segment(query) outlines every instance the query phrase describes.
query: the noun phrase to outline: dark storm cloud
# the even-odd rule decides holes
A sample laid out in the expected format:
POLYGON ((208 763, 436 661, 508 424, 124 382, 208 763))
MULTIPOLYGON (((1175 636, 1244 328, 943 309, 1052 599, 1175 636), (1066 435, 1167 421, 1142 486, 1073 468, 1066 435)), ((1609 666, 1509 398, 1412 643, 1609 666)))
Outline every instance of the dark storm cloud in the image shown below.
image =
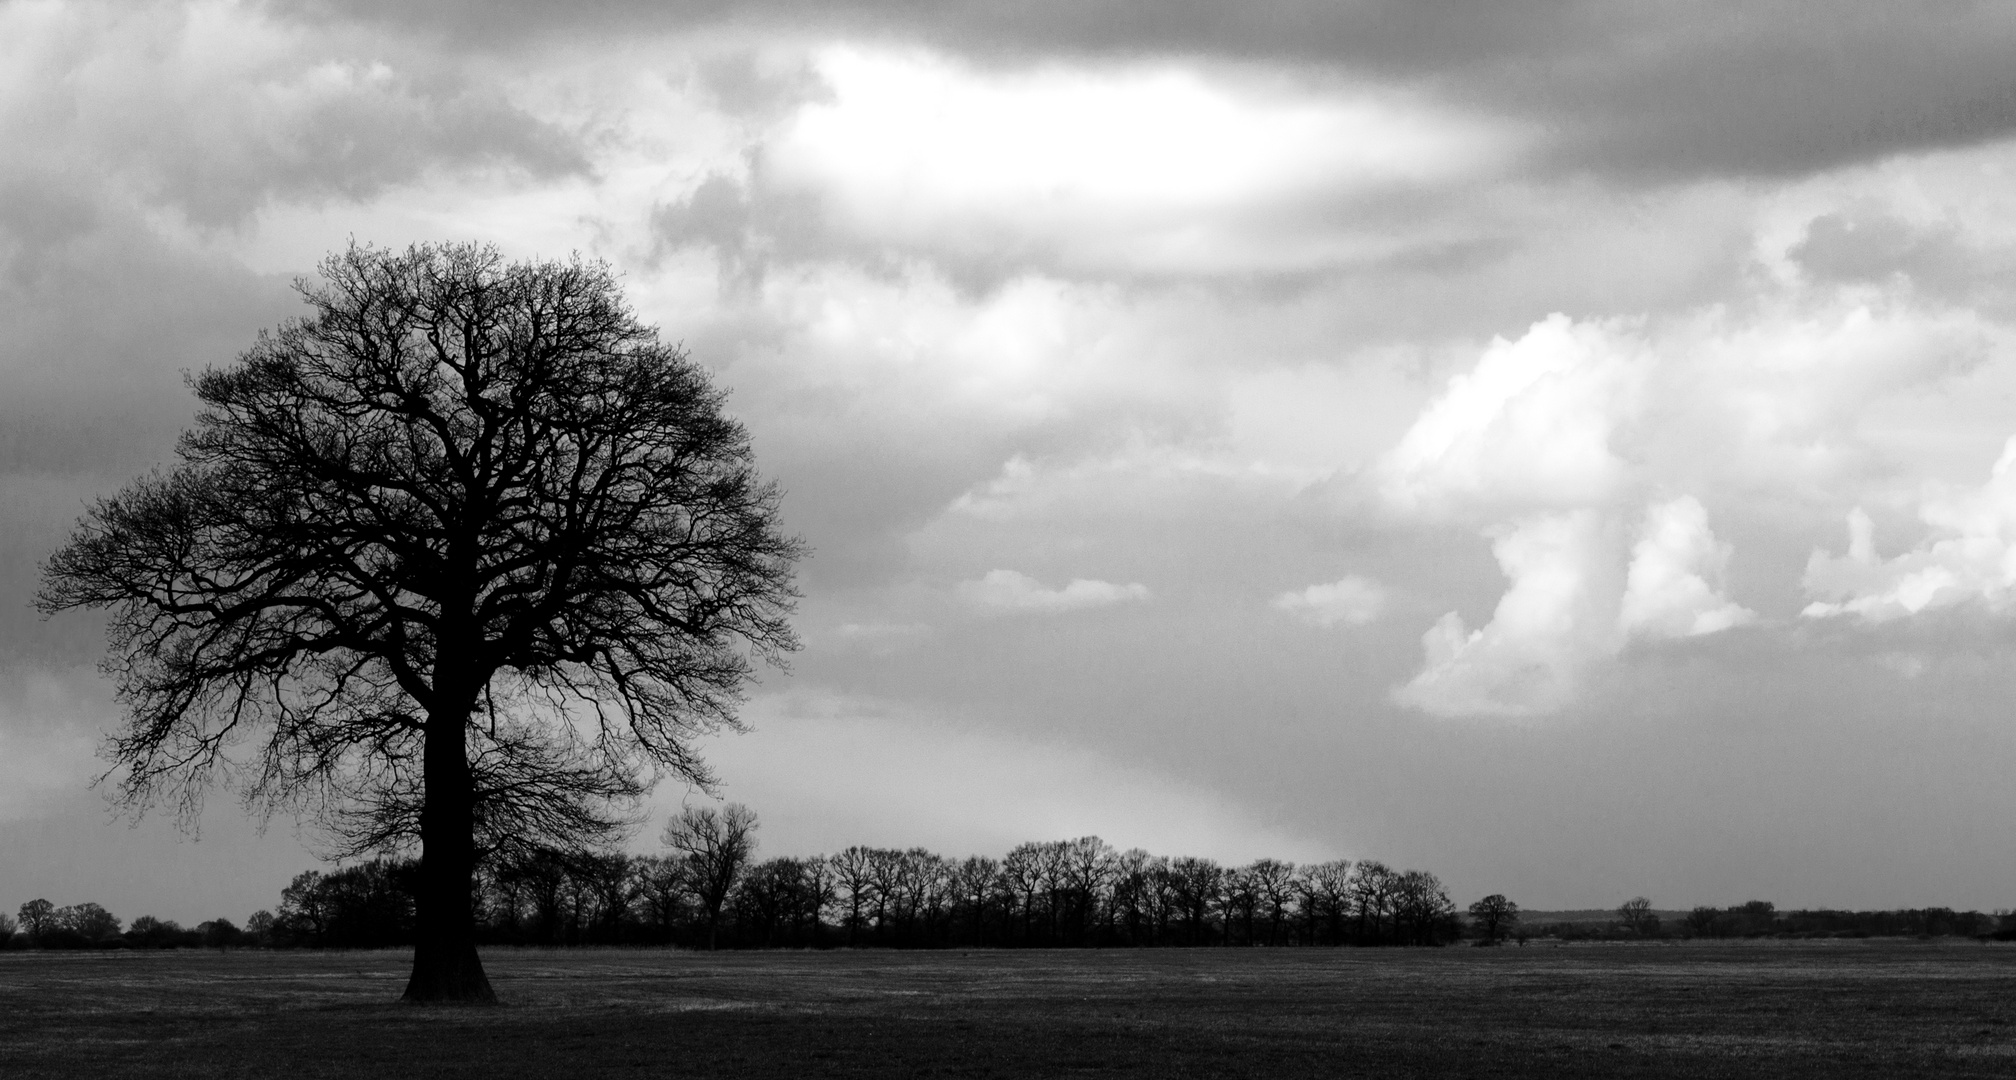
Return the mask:
POLYGON ((1853 2, 1586 3, 1533 0, 1479 5, 1448 0, 1260 0, 1254 3, 1046 0, 1015 4, 905 0, 851 3, 593 0, 563 6, 523 1, 414 4, 380 0, 290 0, 282 6, 324 18, 341 15, 428 30, 461 45, 504 49, 553 36, 627 34, 738 26, 815 33, 850 32, 927 41, 976 56, 1064 53, 1091 57, 1187 54, 1293 66, 1318 79, 1329 73, 1394 81, 1542 126, 1553 138, 1553 166, 1655 179, 1718 175, 1792 175, 1906 151, 1971 144, 2016 132, 2016 7, 1989 4, 1853 2))
POLYGON ((181 373, 228 362, 253 341, 257 330, 299 312, 282 277, 254 274, 222 257, 192 252, 154 236, 136 211, 105 198, 99 187, 55 173, 26 169, 0 181, 0 342, 0 530, 0 659, 29 657, 79 664, 97 654, 101 644, 92 618, 43 622, 29 605, 43 557, 59 543, 90 497, 112 494, 123 482, 172 457, 176 437, 196 410, 181 373))
POLYGON ((39 268, 34 280, 0 289, 0 323, 10 328, 0 354, 0 504, 0 657, 31 657, 83 664, 101 648, 95 618, 42 621, 29 605, 43 557, 59 544, 90 498, 112 494, 128 480, 172 458, 176 437, 194 416, 195 401, 182 382, 182 372, 227 362, 252 343, 257 329, 298 313, 282 282, 175 255, 129 235, 114 254, 109 244, 39 268))

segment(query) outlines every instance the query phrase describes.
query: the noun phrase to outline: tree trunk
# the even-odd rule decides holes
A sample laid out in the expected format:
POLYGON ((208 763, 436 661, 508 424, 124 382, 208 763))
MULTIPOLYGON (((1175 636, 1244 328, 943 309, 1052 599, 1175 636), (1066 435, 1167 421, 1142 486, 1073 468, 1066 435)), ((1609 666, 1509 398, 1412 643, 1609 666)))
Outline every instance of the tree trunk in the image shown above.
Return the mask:
POLYGON ((494 1003, 495 996, 477 954, 471 896, 475 865, 473 829, 474 796, 465 743, 464 716, 430 715, 426 735, 424 770, 425 793, 421 814, 422 860, 417 910, 418 933, 412 973, 402 1000, 415 1003, 455 1002, 494 1003))

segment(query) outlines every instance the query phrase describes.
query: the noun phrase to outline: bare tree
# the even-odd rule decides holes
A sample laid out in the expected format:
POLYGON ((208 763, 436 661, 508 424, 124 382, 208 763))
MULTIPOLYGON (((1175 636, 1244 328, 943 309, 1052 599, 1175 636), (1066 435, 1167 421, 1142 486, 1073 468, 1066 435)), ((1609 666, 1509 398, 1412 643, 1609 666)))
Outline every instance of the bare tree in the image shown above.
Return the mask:
POLYGON ((738 938, 745 943, 770 947, 786 941, 795 929, 805 883, 805 863, 797 858, 781 857, 754 864, 741 877, 736 887, 733 900, 738 938))
POLYGON ((1339 859, 1304 867, 1300 876, 1304 892, 1304 914, 1311 943, 1321 938, 1331 944, 1340 944, 1344 936, 1344 922, 1350 907, 1351 884, 1350 873, 1353 864, 1349 860, 1339 859))
POLYGON ((1225 931, 1224 944, 1231 945, 1233 920, 1237 916, 1243 933, 1243 943, 1251 947, 1255 942, 1255 923, 1261 900, 1252 867, 1227 868, 1222 880, 1223 896, 1222 900, 1225 917, 1225 931))
POLYGON ((909 862, 908 884, 910 900, 908 919, 918 944, 928 944, 938 940, 941 925, 945 923, 949 907, 954 897, 954 866, 943 857, 918 846, 905 853, 909 862))
POLYGON ((875 936, 878 943, 886 942, 889 935, 889 916, 891 905, 896 904, 899 910, 906 885, 907 857, 900 849, 870 849, 870 880, 874 905, 875 936))
POLYGON ((1151 879, 1154 873, 1154 857, 1144 849, 1132 848, 1114 857, 1112 884, 1108 906, 1109 920, 1123 928, 1128 945, 1143 945, 1151 935, 1151 879))
POLYGON ((38 944, 51 932, 57 928, 55 918, 56 908, 49 900, 39 898, 20 905, 18 911, 20 932, 26 936, 31 944, 38 944))
POLYGON ((837 890, 844 896, 847 913, 844 917, 846 928, 846 944, 850 946, 857 944, 859 929, 863 921, 863 909, 874 893, 875 850, 855 844, 830 857, 828 861, 833 873, 837 890))
POLYGON ((1170 862, 1169 872, 1173 908, 1186 925, 1190 945, 1208 944, 1210 918, 1220 901, 1225 872, 1215 861, 1196 857, 1177 857, 1170 862))
POLYGON ((952 886, 956 892, 957 904, 966 906, 971 920, 973 945, 984 946, 987 913, 1001 873, 1000 862, 984 856, 969 856, 954 866, 952 874, 952 886))
POLYGON ((1037 842, 1033 845, 1036 882, 1044 897, 1048 944, 1059 944, 1064 906, 1064 894, 1068 887, 1067 866, 1070 841, 1037 842))
POLYGON ((802 862, 802 877, 801 906, 797 915, 806 922, 808 942, 815 948, 821 946, 821 931, 826 910, 837 898, 837 879, 829 859, 824 856, 815 856, 802 862))
POLYGON ((1024 944, 1033 944, 1034 918, 1038 896, 1046 879, 1044 845, 1036 842, 1026 842, 1011 849, 1003 858, 1000 869, 1000 880, 1003 894, 1009 901, 1010 916, 1019 907, 1022 919, 1024 944))
POLYGON ((122 921, 98 904, 89 902, 57 909, 51 918, 56 928, 71 932, 85 941, 95 943, 119 935, 122 921))
POLYGON ((707 949, 716 948, 720 911, 755 850, 756 815, 744 805, 731 803, 719 812, 709 807, 689 807, 668 821, 663 833, 663 843, 683 856, 687 866, 686 883, 706 917, 707 949))
POLYGON ((1395 882, 1395 914, 1397 935, 1402 943, 1421 945, 1439 944, 1445 936, 1453 939, 1460 931, 1460 923, 1456 922, 1455 908, 1439 878, 1426 871, 1408 870, 1401 873, 1395 882))
POLYGON ((646 856, 639 863, 639 893, 644 913, 661 942, 671 943, 677 923, 683 918, 687 908, 686 899, 691 890, 687 886, 686 864, 683 859, 663 856, 646 856))
POLYGON ((1617 909, 1619 920, 1631 932, 1640 936, 1650 936, 1657 933, 1660 926, 1660 919, 1653 913, 1651 901, 1643 896, 1629 899, 1617 909))
POLYGON ((322 284, 296 285, 314 313, 261 337, 235 364, 193 377, 201 412, 178 446, 179 464, 96 503, 44 569, 40 609, 110 608, 108 661, 129 717, 108 743, 124 800, 136 808, 167 800, 189 814, 219 771, 243 775, 247 800, 270 811, 314 802, 354 851, 421 845, 420 930, 408 1000, 490 1000, 468 899, 477 861, 491 847, 603 839, 628 825, 626 810, 662 771, 705 783, 691 738, 728 724, 754 659, 776 659, 797 645, 787 623, 797 543, 777 530, 777 491, 755 475, 748 439, 702 371, 633 316, 607 266, 579 261, 507 264, 493 247, 417 246, 401 254, 357 245, 321 263, 322 284), (250 761, 233 761, 233 745, 251 746, 250 761))
POLYGON ((306 871, 296 876, 282 892, 279 919, 292 935, 319 946, 326 940, 330 928, 331 914, 327 901, 327 895, 322 886, 324 875, 317 871, 306 871))
POLYGON ((1297 877, 1295 864, 1273 859, 1260 859, 1246 869, 1250 886, 1265 909, 1269 920, 1269 945, 1280 945, 1282 928, 1297 895, 1297 877))
POLYGON ((1102 927, 1110 927, 1111 916, 1110 890, 1117 868, 1117 856, 1111 846, 1097 836, 1087 836, 1066 842, 1063 849, 1062 875, 1072 902, 1072 928, 1074 936, 1083 941, 1102 927))
POLYGON ((1471 904, 1468 909, 1472 922, 1478 929, 1485 944, 1494 945, 1517 926, 1519 918, 1519 906, 1501 894, 1490 894, 1471 904))
MULTIPOLYGON (((569 868, 566 854, 556 849, 543 847, 527 851, 513 852, 508 859, 497 860, 494 866, 494 876, 513 895, 514 905, 523 903, 530 921, 534 940, 544 944, 561 944, 566 942, 568 928, 572 921, 568 907, 569 868)), ((514 910, 513 921, 518 921, 514 910)))
POLYGON ((1146 861, 1143 867, 1145 878, 1142 889, 1143 907, 1152 943, 1163 944, 1170 940, 1169 928, 1178 911, 1175 877, 1170 858, 1163 856, 1155 856, 1146 861))
POLYGON ((1362 860, 1351 870, 1349 881, 1351 909, 1357 923, 1356 936, 1359 944, 1369 944, 1397 938, 1399 930, 1397 909, 1400 875, 1377 860, 1362 860))
POLYGON ((589 928, 594 940, 609 944, 621 943, 625 924, 631 919, 633 906, 642 894, 641 866, 635 857, 616 851, 589 854, 574 861, 573 874, 590 908, 589 928))

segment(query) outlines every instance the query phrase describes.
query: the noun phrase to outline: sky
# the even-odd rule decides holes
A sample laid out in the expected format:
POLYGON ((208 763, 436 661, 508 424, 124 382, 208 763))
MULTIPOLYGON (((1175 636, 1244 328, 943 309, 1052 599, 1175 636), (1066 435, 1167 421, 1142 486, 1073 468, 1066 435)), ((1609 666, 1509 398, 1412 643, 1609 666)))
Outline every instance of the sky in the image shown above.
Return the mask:
POLYGON ((224 363, 303 308, 291 284, 348 242, 489 241, 514 258, 599 257, 618 269, 635 310, 715 375, 812 555, 799 568, 801 653, 749 689, 746 732, 703 741, 720 790, 659 789, 653 813, 721 797, 757 810, 763 854, 813 854, 859 843, 998 855, 1018 841, 1079 836, 1220 860, 1368 858, 1437 872, 1459 904, 1499 891, 1528 908, 1774 903, 1784 907, 2016 906, 2016 309, 2016 9, 1988 3, 1815 3, 1071 2, 119 2, 0 0, 0 556, 0 911, 35 897, 192 921, 266 908, 320 850, 313 829, 251 817, 221 788, 193 831, 158 810, 133 822, 92 785, 120 707, 100 673, 102 619, 32 611, 39 568, 91 499, 165 463, 195 410, 184 374, 224 363))

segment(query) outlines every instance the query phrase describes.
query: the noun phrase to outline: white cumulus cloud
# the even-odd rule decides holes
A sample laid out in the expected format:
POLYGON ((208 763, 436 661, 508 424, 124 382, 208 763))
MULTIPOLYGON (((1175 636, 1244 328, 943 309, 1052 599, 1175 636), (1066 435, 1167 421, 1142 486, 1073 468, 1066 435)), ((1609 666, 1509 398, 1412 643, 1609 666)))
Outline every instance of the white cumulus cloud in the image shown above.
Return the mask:
POLYGON ((1271 607, 1327 629, 1341 623, 1355 626, 1368 624, 1378 617, 1386 603, 1385 590, 1377 583, 1363 576, 1349 575, 1335 582, 1311 585, 1302 590, 1285 592, 1274 598, 1271 607))
POLYGON ((1493 552, 1510 583, 1485 627, 1470 630, 1458 612, 1447 613, 1423 636, 1424 669, 1392 695, 1397 702, 1439 716, 1533 717, 1556 712, 1572 702, 1589 667, 1617 655, 1630 637, 1677 638, 1711 634, 1752 621, 1756 614, 1726 598, 1722 583, 1731 548, 1715 539, 1699 499, 1685 496, 1647 506, 1637 541, 1626 555, 1624 517, 1590 508, 1534 516, 1486 530, 1493 538, 1493 552))
POLYGON ((1911 551, 1885 561, 1875 551, 1872 519, 1859 506, 1848 516, 1849 550, 1843 557, 1815 549, 1809 559, 1803 581, 1807 594, 1823 598, 1808 605, 1803 614, 1811 618, 1850 614, 1878 622, 1969 602, 1981 602, 1994 611, 2006 611, 2016 599, 2016 437, 2010 438, 1995 464, 1987 482, 1977 489, 1934 495, 1922 503, 1919 515, 1933 533, 1911 551))
POLYGON ((1368 475, 1388 508, 1429 519, 1452 517, 1503 521, 1523 513, 1633 502, 1647 487, 1822 490, 1853 474, 1872 449, 1860 421, 1872 406, 1967 370, 1984 355, 1994 336, 1977 316, 1915 305, 1909 297, 1842 296, 1818 304, 1786 297, 1746 315, 1712 307, 1661 321, 1575 320, 1558 313, 1536 323, 1515 340, 1497 339, 1484 349, 1473 368, 1452 378, 1368 475))
POLYGON ((1714 537, 1703 505, 1691 495, 1649 506, 1638 542, 1634 546, 1619 617, 1619 627, 1629 634, 1674 638, 1710 634, 1752 621, 1756 614, 1723 596, 1723 582, 1732 548, 1714 537))
POLYGON ((1555 711, 1572 698, 1581 669, 1592 659, 1615 653, 1622 643, 1614 615, 1620 589, 1615 526, 1593 511, 1581 510, 1530 518, 1497 534, 1492 550, 1511 583, 1486 627, 1471 631, 1457 612, 1446 613, 1422 639, 1427 664, 1413 680, 1393 692, 1395 701, 1435 715, 1525 717, 1555 711))
MULTIPOLYGON (((1488 625, 1472 630, 1452 611, 1426 635, 1424 670, 1394 694, 1397 701, 1437 715, 1533 716, 1567 707, 1586 671, 1618 654, 1627 640, 1691 638, 1754 622, 1758 616, 1725 594, 1730 547, 1713 536, 1701 497, 1754 500, 1762 491, 1804 497, 1880 472, 1882 425, 1862 422, 1871 408, 1972 369, 1994 336, 1976 316, 1919 306, 1909 295, 1844 294, 1830 298, 1785 296, 1745 313, 1712 307, 1665 319, 1577 321, 1557 313, 1483 349, 1473 368, 1452 378, 1365 476, 1389 511, 1424 528, 1453 522, 1481 524, 1510 583, 1488 625), (1663 489, 1691 493, 1645 506, 1646 493, 1663 489)), ((1865 542, 1843 560, 1816 554, 1807 576, 1809 591, 1821 598, 1807 613, 1904 611, 1969 595, 2000 602, 2016 582, 2016 480, 2005 480, 2007 458, 1988 491, 1928 503, 1924 515, 1945 538, 1893 563, 1879 563, 1865 542)))
POLYGON ((1032 612, 1051 613, 1107 606, 1132 601, 1144 601, 1150 598, 1150 590, 1141 583, 1120 584, 1090 579, 1073 579, 1061 588, 1048 588, 1035 578, 1012 570, 994 569, 978 580, 960 582, 958 594, 981 610, 992 613, 1032 612))
POLYGON ((1649 362, 1642 345, 1597 323, 1578 323, 1558 313, 1534 325, 1516 341, 1494 339, 1471 372, 1452 377, 1444 393, 1424 410, 1407 433, 1377 466, 1381 495, 1400 510, 1434 512, 1452 504, 1555 506, 1586 504, 1607 497, 1627 479, 1627 463, 1611 448, 1612 431, 1636 414, 1649 362))

